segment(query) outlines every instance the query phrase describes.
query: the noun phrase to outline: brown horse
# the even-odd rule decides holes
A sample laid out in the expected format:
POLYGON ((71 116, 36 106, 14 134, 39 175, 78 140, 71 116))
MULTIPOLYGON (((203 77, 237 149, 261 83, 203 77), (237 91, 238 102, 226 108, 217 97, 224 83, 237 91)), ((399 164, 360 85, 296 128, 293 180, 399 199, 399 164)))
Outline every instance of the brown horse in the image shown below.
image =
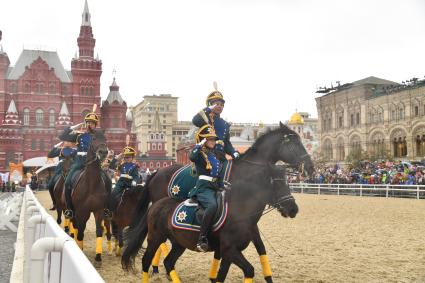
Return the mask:
MULTIPOLYGON (((62 165, 62 172, 55 184, 53 191, 54 196, 56 205, 57 219, 57 223, 60 224, 62 223, 62 212, 66 209, 64 196, 63 191, 64 193, 64 183, 67 175, 74 159, 72 156, 67 156, 61 161, 62 165)), ((66 233, 70 232, 69 231, 69 225, 70 221, 67 219, 65 219, 64 224, 64 228, 66 233)))
MULTIPOLYGON (((246 278, 253 278, 253 269, 240 252, 257 236, 260 240, 257 224, 266 203, 270 203, 271 196, 270 181, 271 176, 270 165, 280 160, 296 165, 303 163, 308 173, 312 174, 314 170, 313 164, 301 142, 298 135, 287 127, 281 124, 280 128, 265 134, 257 140, 254 144, 233 166, 233 172, 231 176, 232 187, 229 205, 229 214, 228 221, 218 232, 214 233, 211 243, 216 254, 215 259, 223 258, 217 279, 225 277, 228 267, 232 262, 242 268, 246 278), (242 201, 250 204, 241 206, 242 201)), ((143 258, 143 277, 146 278, 150 261, 161 242, 167 238, 171 240, 173 247, 170 253, 166 258, 164 262, 168 274, 172 277, 176 277, 174 270, 174 265, 176 261, 186 248, 195 249, 198 233, 173 229, 169 224, 165 225, 178 203, 176 200, 164 198, 153 204, 147 216, 146 214, 149 198, 154 199, 149 195, 152 190, 157 192, 160 190, 157 186, 152 189, 145 190, 139 206, 139 214, 128 230, 128 238, 122 259, 123 268, 128 268, 131 264, 144 239, 148 234, 148 247, 143 258)), ((157 178, 167 184, 172 174, 167 170, 166 174, 157 173, 157 178)), ((271 273, 268 269, 269 276, 263 271, 267 281, 271 282, 271 273)), ((261 259, 263 268, 268 266, 263 263, 261 259)), ((210 275, 211 280, 216 280, 210 275)), ((151 186, 154 181, 152 177, 151 186)), ((293 210, 289 216, 293 215, 293 210)))
POLYGON ((138 185, 135 187, 127 188, 123 193, 115 211, 113 214, 112 223, 112 233, 115 238, 115 252, 116 256, 121 256, 121 252, 123 245, 123 229, 131 224, 133 217, 136 212, 136 208, 141 196, 142 190, 146 189, 142 185, 138 185))
POLYGON ((75 216, 72 220, 77 231, 77 243, 82 250, 83 248, 83 241, 86 224, 92 212, 94 216, 96 225, 96 252, 95 261, 99 264, 101 263, 102 245, 104 210, 108 192, 107 188, 110 184, 110 180, 103 171, 100 166, 102 161, 106 158, 108 151, 106 143, 106 139, 102 131, 96 129, 87 153, 87 160, 84 169, 80 172, 77 171, 75 175, 75 183, 73 183, 72 200, 75 210, 75 216))

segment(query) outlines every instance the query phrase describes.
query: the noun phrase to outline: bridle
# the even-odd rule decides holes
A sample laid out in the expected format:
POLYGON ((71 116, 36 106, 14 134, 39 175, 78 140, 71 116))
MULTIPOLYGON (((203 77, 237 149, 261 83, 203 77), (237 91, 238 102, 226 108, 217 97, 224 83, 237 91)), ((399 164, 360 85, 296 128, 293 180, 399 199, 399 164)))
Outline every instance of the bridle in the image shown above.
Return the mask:
MULTIPOLYGON (((97 161, 100 161, 100 158, 99 158, 97 153, 93 145, 93 141, 95 140, 95 137, 93 137, 88 150, 94 153, 94 158, 91 160, 87 160, 86 165, 86 167, 97 161)), ((103 146, 107 147, 106 143, 104 142, 97 144, 96 148, 100 148, 98 147, 103 146)), ((100 166, 100 163, 99 164, 100 166)))

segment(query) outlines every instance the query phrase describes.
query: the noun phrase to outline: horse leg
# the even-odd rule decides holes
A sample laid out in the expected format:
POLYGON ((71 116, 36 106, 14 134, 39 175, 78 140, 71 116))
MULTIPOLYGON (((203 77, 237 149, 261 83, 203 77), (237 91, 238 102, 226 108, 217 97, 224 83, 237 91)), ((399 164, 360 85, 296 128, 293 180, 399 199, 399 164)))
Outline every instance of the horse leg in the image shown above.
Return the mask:
POLYGON ((148 275, 149 268, 152 262, 152 260, 162 241, 161 241, 157 239, 150 240, 152 239, 148 239, 148 244, 145 252, 142 258, 142 283, 148 283, 149 281, 149 273, 148 275))
POLYGON ((224 282, 225 278, 226 278, 231 264, 228 260, 224 259, 223 259, 220 264, 220 267, 218 272, 217 279, 214 281, 211 282, 218 283, 224 282))
POLYGON ((117 233, 118 239, 118 245, 116 249, 116 256, 121 256, 121 253, 123 245, 124 245, 123 240, 123 230, 120 228, 119 228, 117 233))
MULTIPOLYGON (((57 219, 57 223, 59 226, 62 222, 62 209, 57 206, 56 205, 57 219)), ((66 227, 65 224, 67 223, 65 220, 64 226, 66 227)))
POLYGON ((86 221, 81 220, 83 221, 75 221, 74 224, 76 229, 74 230, 76 234, 75 236, 76 238, 77 244, 80 248, 82 251, 84 247, 83 241, 84 239, 84 232, 86 227, 86 223, 87 219, 86 221))
POLYGON ((112 236, 111 231, 111 222, 108 220, 104 220, 104 225, 106 232, 107 244, 107 248, 108 254, 112 254, 112 245, 111 240, 112 236))
POLYGON ((215 282, 217 278, 217 273, 221 257, 221 255, 219 251, 217 249, 214 253, 214 255, 213 259, 209 273, 209 278, 211 282, 215 282))
POLYGON ((95 261, 100 265, 102 260, 101 257, 103 249, 102 247, 103 239, 103 210, 101 211, 99 213, 99 211, 94 214, 95 218, 96 228, 96 244, 95 253, 96 251, 95 261))
POLYGON ((222 246, 221 250, 223 255, 223 260, 227 259, 226 260, 237 265, 243 271, 244 275, 244 283, 251 283, 253 282, 254 274, 254 268, 248 261, 244 256, 240 250, 238 250, 233 246, 234 247, 223 248, 222 246))
POLYGON ((156 252, 152 261, 152 269, 153 267, 152 275, 160 273, 159 272, 159 263, 161 255, 161 248, 159 247, 156 251, 156 252))
POLYGON ((181 282, 175 270, 175 264, 179 257, 184 253, 185 249, 185 248, 176 243, 174 243, 173 242, 171 251, 168 254, 164 260, 164 265, 167 273, 170 277, 173 283, 179 283, 181 282))
POLYGON ((268 258, 266 251, 265 246, 261 238, 258 227, 256 225, 252 232, 253 237, 252 241, 256 249, 259 256, 260 256, 260 260, 262 268, 264 278, 267 283, 271 283, 273 282, 272 277, 272 273, 268 258))

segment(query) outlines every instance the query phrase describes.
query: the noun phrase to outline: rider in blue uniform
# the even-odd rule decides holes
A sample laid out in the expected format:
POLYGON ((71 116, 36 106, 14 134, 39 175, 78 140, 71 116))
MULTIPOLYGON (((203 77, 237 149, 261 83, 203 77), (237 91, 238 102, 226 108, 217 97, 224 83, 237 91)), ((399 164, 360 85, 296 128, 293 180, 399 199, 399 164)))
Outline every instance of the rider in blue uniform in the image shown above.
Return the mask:
MULTIPOLYGON (((120 175, 118 180, 112 193, 110 200, 108 202, 108 208, 112 213, 116 210, 119 198, 121 197, 125 189, 129 188, 134 187, 140 182, 139 169, 138 165, 133 161, 136 154, 136 150, 130 146, 126 146, 123 150, 122 155, 124 157, 124 161, 119 165, 117 169, 120 175)), ((116 167, 117 159, 115 158, 111 161, 110 168, 115 169, 116 167)))
MULTIPOLYGON (((50 150, 47 156, 49 158, 53 158, 58 157, 59 161, 55 169, 54 175, 50 179, 48 183, 48 189, 53 203, 53 207, 49 210, 56 210, 56 204, 53 191, 56 183, 62 173, 63 168, 62 165, 64 159, 68 157, 74 158, 77 152, 75 148, 75 143, 69 140, 63 139, 62 143, 50 150)), ((59 138, 61 139, 64 137, 62 133, 59 138)))
POLYGON ((239 158, 240 153, 236 151, 230 141, 230 124, 220 117, 224 107, 225 101, 222 94, 217 89, 216 83, 214 86, 216 90, 210 93, 206 100, 207 107, 203 109, 192 118, 192 123, 199 128, 207 124, 212 125, 218 138, 215 148, 217 155, 221 161, 226 160, 225 156, 226 154, 230 155, 233 159, 239 158))
POLYGON ((199 130, 196 136, 197 143, 189 156, 190 160, 194 163, 198 177, 196 185, 189 193, 189 197, 196 199, 201 206, 205 209, 205 212, 201 224, 200 233, 197 245, 197 250, 204 252, 208 251, 208 242, 207 237, 215 214, 217 209, 216 192, 221 186, 219 183, 219 175, 221 170, 222 164, 220 160, 216 155, 214 148, 216 144, 217 136, 213 128, 209 125, 204 125, 199 130))
POLYGON ((72 190, 72 177, 76 171, 84 168, 86 162, 87 152, 90 146, 93 135, 94 135, 95 129, 99 120, 96 113, 89 113, 84 117, 86 128, 85 132, 75 132, 70 128, 66 128, 63 136, 68 139, 76 142, 78 151, 73 164, 72 165, 65 181, 65 195, 66 209, 63 215, 67 218, 73 218, 74 214, 74 209, 73 207, 71 194, 72 190))

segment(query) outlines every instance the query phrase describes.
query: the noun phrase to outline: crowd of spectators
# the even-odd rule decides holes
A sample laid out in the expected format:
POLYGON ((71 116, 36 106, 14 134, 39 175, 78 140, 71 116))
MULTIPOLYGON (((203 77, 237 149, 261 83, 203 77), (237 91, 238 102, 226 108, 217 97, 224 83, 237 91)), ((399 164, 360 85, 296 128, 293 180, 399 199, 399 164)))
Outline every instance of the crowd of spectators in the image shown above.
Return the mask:
POLYGON ((356 168, 348 169, 336 164, 332 166, 317 168, 314 177, 311 179, 300 180, 298 176, 289 176, 289 182, 296 182, 300 181, 312 183, 331 183, 348 184, 352 183, 363 184, 392 184, 396 185, 400 184, 411 185, 425 185, 425 163, 419 162, 407 162, 401 161, 393 162, 389 161, 375 162, 370 162, 364 161, 356 168))

